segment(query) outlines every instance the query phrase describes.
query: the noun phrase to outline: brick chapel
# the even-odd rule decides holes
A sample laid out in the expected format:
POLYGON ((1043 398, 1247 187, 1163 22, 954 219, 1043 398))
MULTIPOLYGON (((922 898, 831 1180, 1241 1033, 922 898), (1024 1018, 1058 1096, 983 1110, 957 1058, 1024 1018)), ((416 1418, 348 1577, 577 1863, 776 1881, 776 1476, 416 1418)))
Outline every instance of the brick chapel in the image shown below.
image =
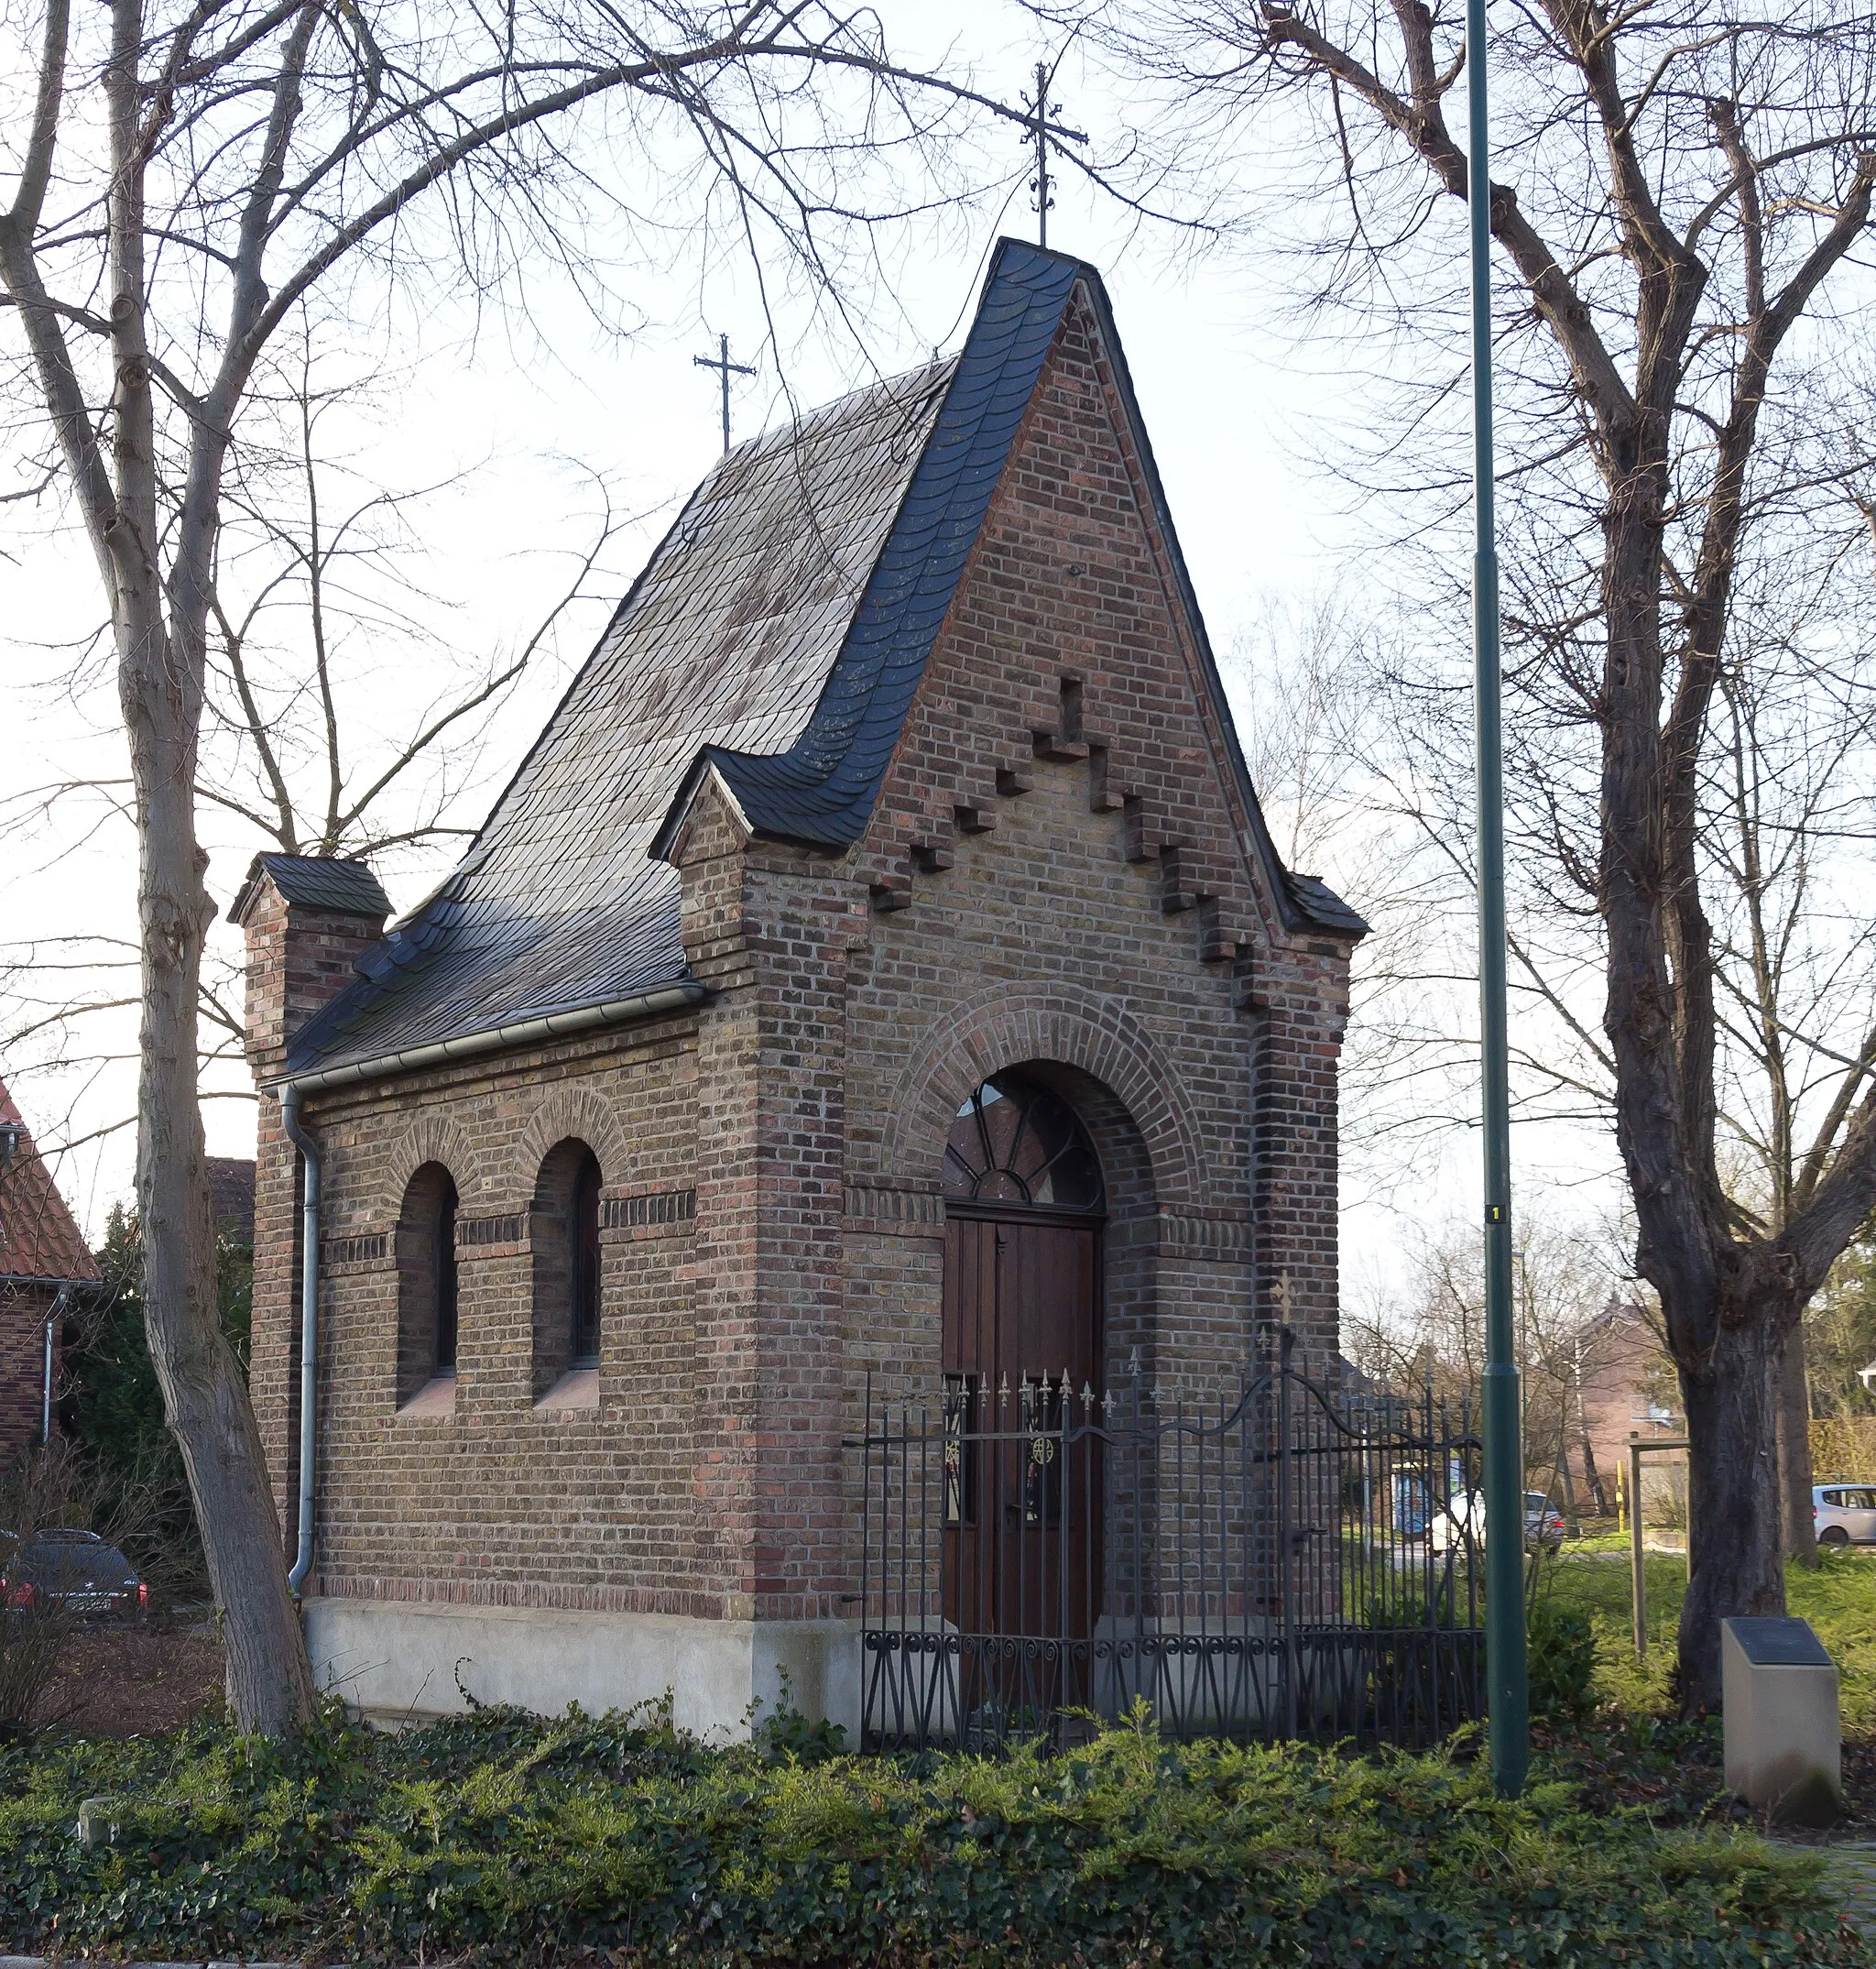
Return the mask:
POLYGON ((453 874, 398 925, 364 865, 260 856, 234 908, 247 938, 250 1047, 261 1100, 252 1384, 318 1674, 366 1714, 424 1715, 475 1700, 601 1710, 672 1694, 681 1723, 736 1731, 782 1690, 806 1712, 858 1723, 856 1431, 867 1383, 1059 1372, 1097 1386, 1120 1360, 1168 1382, 1230 1367, 1277 1308, 1323 1354, 1336 1338, 1336 1067, 1359 918, 1318 881, 1282 866, 1259 812, 1098 274, 1074 257, 1003 241, 960 354, 852 395, 729 453, 690 498, 453 874))

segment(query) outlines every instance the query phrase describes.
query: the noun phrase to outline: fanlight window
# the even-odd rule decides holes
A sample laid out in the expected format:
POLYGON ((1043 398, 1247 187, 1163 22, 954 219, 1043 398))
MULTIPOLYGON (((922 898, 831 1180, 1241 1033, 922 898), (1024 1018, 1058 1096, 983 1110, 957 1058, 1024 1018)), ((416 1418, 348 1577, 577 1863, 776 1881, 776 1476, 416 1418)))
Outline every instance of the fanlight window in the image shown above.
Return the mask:
POLYGON ((1018 1074, 1003 1072, 985 1082, 958 1110, 943 1160, 943 1186, 947 1195, 976 1201, 1087 1211, 1100 1210, 1104 1202, 1103 1178, 1091 1141, 1069 1106, 1050 1089, 1018 1074))

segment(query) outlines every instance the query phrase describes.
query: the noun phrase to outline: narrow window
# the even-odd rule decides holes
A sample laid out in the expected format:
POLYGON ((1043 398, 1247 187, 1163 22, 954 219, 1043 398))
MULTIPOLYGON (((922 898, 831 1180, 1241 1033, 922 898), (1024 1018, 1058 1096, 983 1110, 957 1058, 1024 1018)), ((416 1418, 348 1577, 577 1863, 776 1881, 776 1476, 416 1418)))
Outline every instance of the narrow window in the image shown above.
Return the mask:
POLYGON ((538 1171, 531 1211, 533 1256, 532 1387, 535 1405, 550 1411, 598 1406, 602 1332, 600 1222, 602 1171, 594 1151, 584 1140, 568 1136, 550 1149, 538 1171))
POLYGON ((458 1192, 449 1169, 434 1161, 421 1165, 408 1185, 397 1231, 398 1296, 396 1397, 398 1408, 420 1415, 449 1414, 453 1404, 458 1350, 459 1287, 456 1249, 458 1192))
POLYGON ((570 1367, 591 1368, 599 1365, 600 1343, 599 1304, 599 1209, 601 1174, 596 1158, 589 1152, 581 1163, 576 1180, 572 1215, 570 1367))
POLYGON ((432 1242, 434 1269, 435 1346, 434 1371, 439 1374, 454 1373, 457 1362, 458 1310, 458 1271, 455 1246, 458 1196, 453 1180, 446 1177, 437 1207, 432 1242))

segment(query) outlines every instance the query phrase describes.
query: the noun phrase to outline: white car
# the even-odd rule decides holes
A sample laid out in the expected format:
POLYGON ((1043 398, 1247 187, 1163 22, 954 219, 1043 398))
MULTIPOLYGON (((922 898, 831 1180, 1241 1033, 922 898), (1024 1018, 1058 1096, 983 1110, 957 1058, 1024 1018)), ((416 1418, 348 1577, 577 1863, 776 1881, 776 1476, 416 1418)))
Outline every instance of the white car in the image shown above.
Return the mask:
POLYGON ((1876 1486, 1828 1483, 1814 1487, 1814 1521, 1817 1544, 1838 1548, 1876 1544, 1876 1486))
MULTIPOLYGON (((1483 1492, 1476 1490, 1454 1494, 1445 1507, 1434 1514, 1429 1530, 1431 1547, 1436 1553, 1455 1549, 1473 1536, 1482 1542, 1487 1528, 1483 1492)), ((1528 1548, 1552 1550, 1561 1546, 1565 1534, 1565 1521, 1543 1492, 1523 1493, 1525 1542, 1528 1548)))

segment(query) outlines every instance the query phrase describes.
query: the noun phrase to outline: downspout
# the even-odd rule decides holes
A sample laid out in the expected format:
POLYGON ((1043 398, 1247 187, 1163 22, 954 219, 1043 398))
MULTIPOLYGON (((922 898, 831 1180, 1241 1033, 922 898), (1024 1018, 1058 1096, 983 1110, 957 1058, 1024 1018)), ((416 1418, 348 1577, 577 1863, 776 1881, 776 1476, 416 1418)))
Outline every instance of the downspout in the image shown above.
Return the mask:
POLYGON ((51 1438, 55 1345, 55 1335, 71 1293, 72 1282, 68 1280, 60 1283, 56 1297, 47 1318, 44 1338, 41 1447, 49 1447, 51 1438))
POLYGON ((321 1160, 317 1145, 300 1122, 301 1088, 289 1081, 281 1088, 281 1116, 285 1132, 299 1150, 303 1171, 302 1218, 300 1417, 298 1486, 298 1542, 295 1560, 289 1575, 289 1589, 297 1599, 311 1570, 313 1552, 315 1436, 315 1387, 321 1160))

